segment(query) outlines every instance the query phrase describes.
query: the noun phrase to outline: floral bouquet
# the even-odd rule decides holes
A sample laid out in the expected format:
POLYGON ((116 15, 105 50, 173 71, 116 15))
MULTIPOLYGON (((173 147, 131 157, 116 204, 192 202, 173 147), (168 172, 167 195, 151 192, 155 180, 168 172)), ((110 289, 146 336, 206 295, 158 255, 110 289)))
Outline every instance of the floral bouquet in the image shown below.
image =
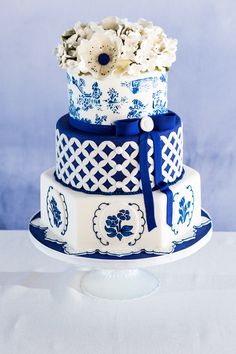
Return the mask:
POLYGON ((62 43, 58 45, 55 51, 60 66, 68 70, 72 70, 79 74, 89 74, 98 79, 114 74, 123 75, 136 75, 142 73, 151 72, 155 70, 168 70, 176 59, 177 39, 168 38, 161 27, 155 26, 151 22, 141 19, 136 23, 132 23, 125 19, 120 19, 116 17, 109 17, 98 23, 90 22, 86 24, 78 22, 74 26, 62 35, 62 43))

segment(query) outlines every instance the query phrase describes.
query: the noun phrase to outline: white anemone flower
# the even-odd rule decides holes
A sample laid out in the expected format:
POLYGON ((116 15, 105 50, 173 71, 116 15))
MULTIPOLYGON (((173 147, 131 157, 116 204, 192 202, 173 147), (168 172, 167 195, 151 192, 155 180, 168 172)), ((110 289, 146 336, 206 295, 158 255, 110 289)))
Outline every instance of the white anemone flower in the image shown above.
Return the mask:
POLYGON ((87 69, 87 72, 92 74, 94 77, 99 78, 105 77, 111 74, 115 70, 117 61, 120 55, 120 39, 114 36, 106 34, 98 33, 94 33, 90 40, 81 40, 81 46, 77 47, 77 51, 78 59, 82 61, 84 65, 87 69))

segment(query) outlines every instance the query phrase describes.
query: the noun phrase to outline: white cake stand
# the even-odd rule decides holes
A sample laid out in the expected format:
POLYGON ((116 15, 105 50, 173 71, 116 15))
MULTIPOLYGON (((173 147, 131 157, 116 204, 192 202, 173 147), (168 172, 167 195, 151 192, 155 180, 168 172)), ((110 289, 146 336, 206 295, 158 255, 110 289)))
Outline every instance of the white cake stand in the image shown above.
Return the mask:
POLYGON ((49 256, 74 265, 77 269, 86 271, 76 288, 85 294, 95 297, 114 300, 128 300, 143 297, 151 294, 159 288, 159 280, 151 273, 145 269, 159 265, 176 261, 191 255, 199 250, 208 243, 212 235, 212 223, 208 214, 202 210, 202 224, 196 227, 197 231, 195 237, 190 238, 186 241, 181 243, 179 249, 172 253, 161 255, 151 255, 144 258, 123 259, 125 258, 110 259, 106 257, 95 258, 92 256, 82 256, 65 253, 56 249, 54 240, 50 245, 47 239, 47 245, 44 244, 44 240, 39 238, 37 234, 37 228, 44 231, 48 228, 35 226, 34 221, 40 213, 36 214, 32 219, 30 225, 30 238, 32 242, 40 251, 49 256))

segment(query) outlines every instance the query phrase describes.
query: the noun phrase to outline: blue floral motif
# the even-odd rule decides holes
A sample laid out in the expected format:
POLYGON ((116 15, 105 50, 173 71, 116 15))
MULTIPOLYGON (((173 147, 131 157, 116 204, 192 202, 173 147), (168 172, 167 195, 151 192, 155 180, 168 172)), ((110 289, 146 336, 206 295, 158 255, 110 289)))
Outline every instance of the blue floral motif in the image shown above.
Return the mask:
POLYGON ((181 223, 184 224, 188 216, 189 217, 190 215, 190 211, 191 203, 190 201, 186 202, 184 197, 183 196, 179 203, 179 212, 180 216, 177 224, 181 223))
POLYGON ((129 107, 130 110, 128 114, 127 118, 141 118, 144 110, 146 107, 140 100, 136 99, 135 98, 132 102, 133 104, 134 105, 129 107))
POLYGON ((153 114, 162 114, 167 112, 166 101, 163 101, 160 96, 161 96, 161 91, 159 90, 155 92, 154 92, 152 96, 153 100, 152 106, 153 108, 153 114))
POLYGON ((49 208, 53 216, 53 220, 54 224, 57 228, 62 224, 61 215, 61 211, 58 209, 56 200, 55 200, 53 196, 49 202, 50 205, 49 208))
POLYGON ((102 116, 100 116, 97 114, 96 113, 95 124, 100 125, 105 121, 107 120, 107 116, 106 115, 102 116))
POLYGON ((110 109, 114 114, 119 112, 121 105, 122 104, 127 102, 127 97, 121 97, 119 100, 119 94, 114 88, 110 88, 107 93, 108 93, 108 99, 106 99, 108 109, 110 109))
POLYGON ((132 225, 122 225, 123 221, 131 219, 129 210, 121 209, 117 214, 117 215, 108 216, 106 220, 106 223, 105 227, 104 227, 107 233, 107 236, 112 238, 116 237, 121 241, 123 237, 127 237, 133 235, 132 231, 133 227, 132 225))
POLYGON ((118 215, 117 215, 119 219, 124 220, 130 220, 131 216, 130 218, 130 214, 129 210, 125 210, 123 209, 119 211, 118 215))

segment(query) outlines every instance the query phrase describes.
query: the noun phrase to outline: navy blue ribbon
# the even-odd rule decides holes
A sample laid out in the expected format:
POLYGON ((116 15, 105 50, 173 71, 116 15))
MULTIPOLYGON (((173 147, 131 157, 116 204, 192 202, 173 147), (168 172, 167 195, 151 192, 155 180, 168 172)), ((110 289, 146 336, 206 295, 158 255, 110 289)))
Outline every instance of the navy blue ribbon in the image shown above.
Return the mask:
POLYGON ((125 136, 139 135, 140 137, 139 144, 140 142, 139 151, 140 173, 145 206, 148 230, 150 231, 156 227, 155 212, 153 194, 150 180, 149 171, 148 152, 149 148, 148 143, 148 139, 153 140, 154 154, 154 172, 155 188, 166 194, 167 200, 167 216, 166 221, 169 226, 172 226, 172 213, 173 195, 167 183, 163 182, 162 169, 162 158, 161 154, 162 148, 161 135, 166 131, 175 129, 180 123, 180 118, 172 111, 166 112, 168 113, 151 116, 154 124, 154 129, 150 132, 144 132, 140 126, 140 119, 124 119, 115 121, 115 125, 101 125, 89 124, 79 120, 70 117, 69 120, 70 124, 76 128, 89 133, 106 135, 125 136))

